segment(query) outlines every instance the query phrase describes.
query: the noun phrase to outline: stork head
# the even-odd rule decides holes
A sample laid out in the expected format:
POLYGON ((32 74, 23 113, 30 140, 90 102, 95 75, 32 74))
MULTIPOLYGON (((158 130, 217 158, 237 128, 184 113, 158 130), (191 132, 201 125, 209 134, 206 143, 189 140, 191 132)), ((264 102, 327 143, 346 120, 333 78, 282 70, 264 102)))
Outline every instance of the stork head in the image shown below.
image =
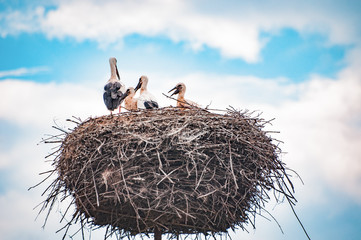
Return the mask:
POLYGON ((175 87, 168 92, 169 93, 173 91, 174 91, 171 96, 176 95, 174 94, 184 93, 186 89, 186 87, 184 83, 178 83, 175 87))
POLYGON ((129 96, 132 97, 135 95, 135 92, 133 87, 129 87, 123 95, 121 96, 120 101, 121 102, 123 102, 124 99, 129 96))
POLYGON ((143 77, 142 75, 139 79, 139 81, 135 89, 134 90, 135 92, 140 88, 146 89, 148 82, 148 77, 143 75, 143 77))
POLYGON ((133 87, 129 87, 126 91, 127 96, 134 97, 135 93, 135 89, 133 87))
POLYGON ((117 61, 115 57, 111 57, 110 59, 109 57, 109 61, 110 65, 116 65, 117 61))

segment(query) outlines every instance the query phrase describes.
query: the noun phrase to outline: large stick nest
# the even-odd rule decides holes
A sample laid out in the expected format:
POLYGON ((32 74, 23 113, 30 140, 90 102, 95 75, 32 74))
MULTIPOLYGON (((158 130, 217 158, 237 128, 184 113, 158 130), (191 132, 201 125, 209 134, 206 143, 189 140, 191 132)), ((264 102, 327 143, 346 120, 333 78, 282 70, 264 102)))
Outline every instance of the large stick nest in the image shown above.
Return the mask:
POLYGON ((49 207, 60 194, 72 197, 76 210, 70 223, 80 220, 88 222, 92 227, 107 226, 114 232, 126 234, 151 233, 157 228, 164 233, 212 233, 225 232, 238 226, 244 229, 246 223, 254 224, 254 217, 269 199, 268 191, 272 189, 289 200, 295 200, 288 186, 292 187, 285 170, 285 166, 279 159, 280 150, 274 140, 263 129, 267 122, 259 117, 251 117, 248 113, 231 110, 224 114, 218 114, 199 109, 182 110, 174 108, 140 111, 92 118, 80 123, 70 132, 66 133, 54 161, 55 171, 59 175, 49 189, 49 194, 44 206, 49 207))

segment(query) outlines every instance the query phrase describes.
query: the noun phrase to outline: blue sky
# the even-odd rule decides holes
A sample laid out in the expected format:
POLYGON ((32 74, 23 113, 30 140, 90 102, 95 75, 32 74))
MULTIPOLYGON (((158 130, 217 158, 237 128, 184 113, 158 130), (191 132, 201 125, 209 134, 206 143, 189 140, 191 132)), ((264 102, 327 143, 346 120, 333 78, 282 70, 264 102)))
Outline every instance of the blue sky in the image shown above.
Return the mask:
MULTIPOLYGON (((270 78, 285 77, 299 82, 307 80, 310 74, 318 74, 333 78, 344 65, 343 61, 346 51, 351 48, 350 44, 340 44, 327 46, 325 36, 314 33, 301 36, 297 31, 287 28, 282 30, 277 35, 265 34, 260 34, 260 39, 268 39, 260 54, 261 60, 255 63, 248 63, 240 58, 229 59, 222 56, 216 49, 205 46, 197 51, 188 50, 185 42, 175 43, 162 36, 150 37, 134 34, 124 37, 124 46, 120 49, 110 47, 99 49, 98 44, 89 40, 80 43, 70 39, 59 40, 55 39, 50 40, 39 34, 24 34, 16 36, 11 36, 1 39, 1 52, 9 57, 1 59, 1 70, 16 69, 24 66, 31 68, 42 66, 47 66, 43 73, 36 77, 38 81, 66 81, 67 76, 72 74, 72 70, 60 63, 67 61, 70 65, 83 66, 86 59, 96 57, 106 58, 110 55, 118 55, 120 66, 125 69, 134 68, 134 65, 140 65, 149 70, 162 72, 165 67, 173 73, 188 73, 199 71, 221 74, 251 75, 263 78, 270 78), (21 53, 21 58, 15 53, 21 53)), ((78 71, 86 72, 86 68, 78 71)), ((24 76, 25 79, 32 76, 24 76)))
MULTIPOLYGON (((44 158, 51 150, 49 146, 37 145, 45 134, 54 133, 53 122, 67 127, 65 120, 73 115, 84 118, 108 114, 102 99, 102 87, 109 77, 109 57, 116 56, 122 80, 127 86, 135 86, 140 75, 148 75, 150 81, 149 88, 163 107, 175 104, 161 95, 182 81, 187 85, 186 97, 205 106, 211 103, 211 107, 225 109, 230 105, 237 108, 261 111, 266 119, 277 118, 269 128, 282 132, 274 137, 284 141, 282 159, 302 176, 305 185, 295 176, 296 196, 299 200, 296 210, 312 239, 360 239, 361 233, 361 85, 361 30, 359 26, 361 5, 358 1, 257 1, 144 1, 67 1, 0 1, 0 212, 0 232, 4 239, 60 239, 63 235, 54 233, 62 226, 58 222, 60 209, 52 214, 46 228, 42 229, 42 215, 34 222, 37 212, 32 208, 42 201, 41 189, 26 190, 43 178, 37 174, 52 167, 44 158)), ((255 231, 250 226, 249 233, 239 230, 230 235, 235 239, 306 239, 287 203, 277 205, 270 203, 267 208, 281 224, 284 234, 279 231, 276 223, 258 217, 255 231)))

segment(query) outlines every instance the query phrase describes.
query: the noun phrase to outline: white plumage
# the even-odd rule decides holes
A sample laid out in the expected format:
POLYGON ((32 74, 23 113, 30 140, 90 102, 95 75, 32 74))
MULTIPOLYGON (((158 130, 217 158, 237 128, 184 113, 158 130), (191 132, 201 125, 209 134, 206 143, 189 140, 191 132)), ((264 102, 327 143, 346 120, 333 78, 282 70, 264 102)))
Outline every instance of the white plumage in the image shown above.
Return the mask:
POLYGON ((136 92, 140 87, 140 94, 138 98, 137 105, 138 108, 145 109, 151 109, 158 108, 159 106, 157 101, 155 97, 147 90, 148 78, 145 76, 141 76, 139 80, 138 84, 135 89, 136 92))

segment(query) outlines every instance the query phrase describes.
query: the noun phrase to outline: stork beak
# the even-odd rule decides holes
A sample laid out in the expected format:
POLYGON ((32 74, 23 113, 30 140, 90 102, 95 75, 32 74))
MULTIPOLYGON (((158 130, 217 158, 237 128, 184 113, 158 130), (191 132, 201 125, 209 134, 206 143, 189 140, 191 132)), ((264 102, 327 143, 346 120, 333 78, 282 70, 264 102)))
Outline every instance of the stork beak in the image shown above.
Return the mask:
POLYGON ((120 103, 122 103, 125 98, 129 95, 129 91, 126 91, 121 97, 120 99, 120 103))
POLYGON ((139 79, 139 81, 137 85, 134 90, 135 92, 140 88, 142 84, 141 83, 141 79, 139 79))
POLYGON ((171 97, 172 96, 179 93, 179 89, 176 87, 175 87, 168 92, 168 93, 173 92, 171 91, 176 90, 172 93, 171 97))
POLYGON ((120 77, 119 72, 116 64, 115 66, 116 70, 116 74, 118 78, 119 81, 120 79, 120 77))

